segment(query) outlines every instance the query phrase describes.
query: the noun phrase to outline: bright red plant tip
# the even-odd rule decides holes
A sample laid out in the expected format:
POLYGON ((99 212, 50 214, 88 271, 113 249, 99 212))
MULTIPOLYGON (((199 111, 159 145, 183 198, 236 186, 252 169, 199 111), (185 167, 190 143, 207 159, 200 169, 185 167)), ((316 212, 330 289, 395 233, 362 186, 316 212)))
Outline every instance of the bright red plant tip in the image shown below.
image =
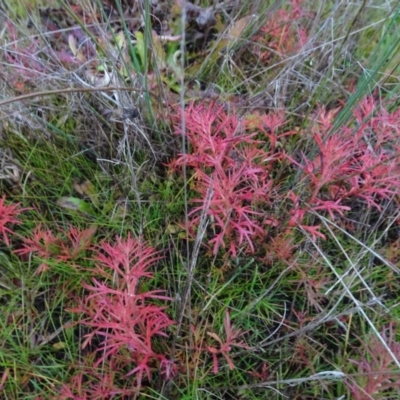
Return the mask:
POLYGON ((129 233, 127 238, 122 238, 118 236, 115 239, 115 243, 111 244, 106 241, 95 247, 96 274, 112 279, 115 272, 117 276, 118 283, 124 287, 129 286, 129 290, 134 294, 140 278, 145 277, 151 278, 152 273, 147 270, 158 261, 161 257, 156 251, 145 242, 141 240, 132 238, 129 233))
POLYGON ((12 235, 15 233, 11 230, 10 225, 15 224, 19 224, 22 222, 16 217, 22 212, 27 209, 20 208, 20 203, 14 204, 6 204, 6 196, 3 196, 0 200, 0 233, 2 234, 4 243, 8 246, 10 246, 10 240, 8 235, 12 235))
POLYGON ((333 201, 329 201, 319 200, 320 199, 316 200, 315 205, 313 204, 312 208, 314 211, 323 210, 328 212, 330 216, 332 221, 335 219, 335 213, 336 213, 341 216, 344 216, 343 212, 352 210, 351 209, 351 208, 347 206, 340 205, 340 200, 333 201))

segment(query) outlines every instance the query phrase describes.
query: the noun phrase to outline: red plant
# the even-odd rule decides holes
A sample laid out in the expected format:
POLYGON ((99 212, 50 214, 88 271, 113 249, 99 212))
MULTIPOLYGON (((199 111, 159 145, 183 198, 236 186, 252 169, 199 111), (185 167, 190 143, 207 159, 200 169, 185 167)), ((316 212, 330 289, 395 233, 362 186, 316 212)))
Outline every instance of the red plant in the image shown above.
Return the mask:
POLYGON ((36 253, 38 257, 49 260, 49 259, 58 257, 61 250, 61 241, 59 237, 55 235, 52 231, 47 229, 44 229, 39 225, 33 230, 32 237, 25 238, 24 236, 23 241, 22 248, 15 250, 14 253, 21 256, 32 252, 36 253))
POLYGON ((168 377, 174 373, 174 367, 166 357, 154 349, 153 341, 157 337, 166 337, 165 329, 174 323, 164 312, 166 307, 150 303, 155 300, 172 300, 160 290, 148 291, 141 293, 139 280, 153 275, 147 270, 160 259, 158 253, 146 243, 140 239, 133 239, 129 234, 126 239, 117 236, 113 245, 105 241, 94 248, 95 254, 94 259, 96 267, 92 271, 92 285, 83 282, 84 287, 91 293, 81 300, 79 306, 69 311, 83 313, 80 324, 91 329, 83 344, 83 349, 93 343, 94 338, 99 339, 100 343, 95 350, 97 357, 94 367, 108 363, 112 360, 118 360, 118 370, 123 371, 128 370, 124 376, 134 375, 139 389, 145 375, 150 381, 153 368, 158 367, 161 373, 168 377))
POLYGON ((275 55, 283 57, 299 52, 304 46, 308 39, 307 33, 303 23, 297 23, 302 19, 306 17, 310 17, 302 8, 302 0, 292 0, 288 11, 281 9, 276 12, 261 29, 259 34, 256 38, 257 42, 261 44, 264 51, 259 54, 260 61, 269 61, 275 55))
MULTIPOLYGON (((384 108, 377 110, 375 102, 367 97, 354 112, 358 125, 354 128, 346 126, 333 130, 333 121, 340 108, 328 111, 318 108, 309 125, 311 147, 309 154, 302 153, 300 157, 282 153, 283 141, 286 136, 302 134, 293 130, 281 130, 286 121, 281 111, 264 115, 254 113, 240 121, 236 114, 227 115, 222 106, 191 103, 184 112, 186 137, 190 147, 189 154, 182 154, 169 165, 171 170, 177 170, 185 166, 192 172, 191 188, 200 195, 190 201, 195 205, 189 213, 189 232, 195 232, 203 215, 208 216, 213 237, 208 239, 214 254, 226 247, 229 254, 235 257, 239 250, 249 253, 255 253, 256 244, 262 243, 269 226, 283 227, 283 231, 297 227, 311 235, 313 240, 325 238, 318 225, 312 225, 312 214, 323 213, 333 220, 345 217, 345 213, 351 210, 351 200, 363 199, 368 207, 380 208, 381 201, 395 195, 400 184, 399 142, 397 124, 400 120, 400 113, 387 113, 384 108), (286 169, 288 161, 301 171, 300 180, 295 186, 299 191, 287 187, 288 196, 279 196, 281 183, 276 178, 276 166, 282 179, 293 172, 286 169), (293 203, 290 208, 282 206, 284 213, 277 213, 274 205, 286 199, 293 203)), ((181 135, 180 119, 176 118, 176 133, 181 135)))
POLYGON ((83 360, 84 365, 82 369, 72 377, 68 383, 63 383, 60 388, 58 394, 57 399, 62 400, 100 400, 111 399, 116 397, 123 398, 134 398, 137 396, 138 392, 137 388, 127 387, 121 387, 122 385, 116 382, 116 380, 118 373, 118 366, 111 361, 107 369, 97 369, 93 368, 93 363, 91 357, 85 357, 83 360))
MULTIPOLYGON (((16 255, 23 256, 32 252, 42 260, 55 262, 66 261, 75 261, 85 250, 89 249, 91 242, 96 231, 95 227, 81 230, 71 226, 67 232, 60 230, 57 235, 51 230, 42 228, 40 225, 34 229, 31 237, 24 237, 22 247, 13 251, 16 255)), ((38 274, 49 269, 47 262, 42 262, 36 272, 38 274)))
POLYGON ((384 398, 396 398, 388 396, 387 390, 391 390, 393 395, 398 394, 400 389, 400 378, 398 374, 398 368, 393 356, 400 361, 400 343, 395 340, 395 333, 396 331, 394 323, 390 323, 386 328, 384 328, 381 335, 383 340, 391 351, 393 355, 389 354, 387 348, 383 345, 382 341, 375 337, 368 343, 362 351, 362 355, 360 360, 349 360, 358 367, 358 373, 356 377, 352 378, 348 378, 345 382, 351 393, 354 400, 366 400, 384 398))
POLYGON ((257 381, 262 382, 267 380, 270 374, 270 369, 268 364, 266 363, 268 362, 264 362, 256 369, 258 370, 248 372, 250 376, 251 376, 257 380, 257 381))
MULTIPOLYGON (((192 168, 194 180, 193 188, 201 196, 191 201, 197 205, 189 214, 191 227, 198 227, 203 211, 210 217, 215 234, 209 242, 213 247, 214 254, 228 243, 228 252, 235 257, 239 247, 254 253, 253 239, 264 234, 266 226, 277 224, 273 217, 265 217, 265 213, 256 211, 257 206, 270 204, 273 184, 269 171, 279 156, 273 151, 259 147, 266 142, 253 139, 259 132, 252 132, 257 126, 269 123, 274 131, 268 133, 271 143, 277 141, 276 128, 284 123, 282 115, 264 121, 259 115, 248 119, 242 126, 236 114, 227 115, 221 106, 191 103, 185 111, 186 130, 185 134, 191 147, 191 154, 183 154, 170 164, 171 171, 185 166, 192 168), (205 201, 210 193, 211 197, 209 202, 205 201)), ((182 133, 178 127, 177 134, 182 133)))
MULTIPOLYGON (((213 219, 213 223, 217 230, 215 237, 210 240, 210 244, 214 244, 214 255, 218 252, 219 248, 225 246, 224 241, 228 240, 230 243, 229 251, 234 257, 237 253, 236 246, 242 246, 245 240, 253 252, 254 250, 252 238, 257 235, 262 235, 264 231, 261 222, 257 218, 262 218, 262 214, 253 210, 252 202, 261 201, 265 199, 272 182, 260 182, 255 181, 251 182, 249 172, 256 173, 256 169, 250 170, 244 165, 234 165, 230 171, 225 171, 224 169, 217 166, 215 171, 211 176, 198 169, 197 174, 202 185, 197 190, 202 196, 192 201, 201 205, 194 208, 189 214, 192 224, 197 225, 200 219, 200 213, 204 208, 206 195, 205 190, 212 190, 212 198, 207 212, 213 219)), ((262 172, 261 168, 258 172, 262 172)))
POLYGON ((297 226, 302 229, 311 234, 313 241, 318 237, 325 239, 325 235, 323 235, 319 230, 321 225, 314 226, 304 225, 303 222, 305 216, 309 209, 309 207, 305 206, 300 206, 300 196, 296 195, 291 189, 288 194, 289 199, 293 202, 293 206, 289 213, 291 217, 288 222, 289 228, 297 226))
POLYGON ((293 242, 292 236, 289 229, 287 232, 283 232, 272 238, 263 246, 266 252, 265 256, 262 259, 262 261, 271 266, 277 260, 281 261, 288 265, 292 263, 293 259, 293 255, 297 246, 293 242))
POLYGON ((58 258, 61 260, 74 260, 78 258, 84 251, 90 247, 93 237, 96 232, 96 227, 93 227, 81 230, 71 226, 65 234, 67 238, 61 244, 61 252, 58 258))
MULTIPOLYGON (((303 171, 301 180, 311 191, 306 193, 307 198, 300 202, 300 195, 291 192, 290 197, 294 204, 292 216, 288 226, 301 226, 305 217, 309 211, 327 212, 333 221, 338 216, 344 217, 344 212, 350 210, 349 200, 358 198, 364 200, 368 207, 375 207, 380 211, 382 199, 388 199, 397 193, 400 185, 400 168, 398 147, 400 128, 398 112, 394 114, 387 113, 384 109, 378 111, 377 106, 373 100, 365 98, 354 112, 358 125, 355 130, 345 126, 332 132, 333 124, 333 118, 337 110, 328 113, 319 108, 315 119, 311 124, 312 138, 318 150, 308 155, 302 154, 302 161, 298 161, 288 154, 286 158, 303 171)), ((302 226, 305 230, 311 230, 305 226, 302 226)))
POLYGON ((20 208, 20 203, 14 204, 5 204, 6 198, 4 195, 0 200, 0 233, 2 234, 4 243, 8 246, 10 246, 10 241, 8 235, 15 233, 8 227, 12 224, 20 224, 21 222, 16 218, 20 213, 26 209, 20 208))
POLYGON ((249 349, 249 346, 242 341, 237 341, 238 338, 244 334, 241 330, 233 328, 230 321, 229 312, 227 308, 224 321, 225 335, 225 340, 222 340, 216 333, 210 332, 206 333, 215 340, 218 344, 217 346, 213 346, 207 345, 207 351, 212 354, 213 360, 213 373, 217 374, 219 370, 218 361, 218 355, 222 355, 227 362, 230 369, 233 370, 235 366, 229 354, 233 347, 239 347, 249 349))
POLYGON ((245 118, 245 125, 247 129, 258 131, 263 133, 264 136, 268 139, 269 143, 270 152, 273 153, 274 152, 279 141, 283 137, 292 135, 296 132, 288 130, 290 131, 278 132, 284 126, 286 122, 284 112, 281 110, 275 111, 277 112, 266 114, 260 114, 259 112, 255 112, 245 118))
POLYGON ((3 391, 4 386, 10 373, 10 372, 9 368, 6 368, 3 373, 0 381, 0 392, 3 391))

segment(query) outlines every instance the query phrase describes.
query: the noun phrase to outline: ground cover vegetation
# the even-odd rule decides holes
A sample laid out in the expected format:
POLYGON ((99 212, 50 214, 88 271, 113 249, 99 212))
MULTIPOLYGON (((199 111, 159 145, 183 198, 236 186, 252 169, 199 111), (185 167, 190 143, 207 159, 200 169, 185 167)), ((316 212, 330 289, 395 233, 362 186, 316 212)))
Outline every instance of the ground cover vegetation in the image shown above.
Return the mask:
POLYGON ((400 9, 397 1, 360 0, 355 2, 296 0, 220 1, 30 0, 11 0, 0 4, 0 387, 1 399, 354 399, 397 399, 400 385, 399 277, 400 241, 400 126, 399 91, 400 9))

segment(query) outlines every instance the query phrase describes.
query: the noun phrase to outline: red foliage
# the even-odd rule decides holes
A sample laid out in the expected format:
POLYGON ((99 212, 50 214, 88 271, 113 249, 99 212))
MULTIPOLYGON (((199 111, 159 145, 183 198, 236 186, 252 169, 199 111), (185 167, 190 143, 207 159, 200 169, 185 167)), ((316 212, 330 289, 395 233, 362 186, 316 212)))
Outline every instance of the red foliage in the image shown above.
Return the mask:
POLYGON ((289 10, 280 9, 274 13, 274 15, 269 18, 267 23, 261 28, 260 33, 256 38, 257 42, 262 45, 263 52, 260 52, 259 57, 261 61, 268 62, 276 55, 279 57, 284 57, 296 54, 304 47, 308 39, 307 30, 303 27, 307 24, 299 21, 312 17, 302 9, 302 0, 293 0, 289 6, 289 10))
POLYGON ((31 237, 24 237, 22 247, 13 251, 21 257, 32 252, 43 261, 40 265, 36 272, 38 274, 42 273, 49 269, 47 261, 58 262, 75 261, 91 246, 91 242, 96 231, 95 227, 81 230, 74 227, 69 227, 69 230, 65 232, 61 230, 56 234, 51 230, 43 228, 39 225, 34 229, 31 237))
MULTIPOLYGON (((194 181, 193 188, 201 196, 191 201, 198 205, 193 208, 189 215, 191 227, 198 226, 203 211, 210 217, 215 234, 209 243, 213 246, 213 253, 216 254, 221 247, 228 245, 228 252, 235 256, 239 247, 246 246, 250 252, 254 252, 253 238, 264 235, 266 225, 274 225, 276 221, 263 213, 255 210, 256 206, 270 203, 270 193, 272 193, 273 183, 269 171, 278 157, 272 149, 266 150, 261 147, 266 142, 253 139, 258 132, 251 132, 255 127, 267 122, 273 125, 274 130, 268 133, 271 143, 276 143, 278 137, 274 132, 279 124, 285 123, 280 113, 275 119, 266 121, 257 116, 248 120, 243 125, 235 114, 227 115, 221 107, 214 104, 207 106, 202 104, 196 105, 192 103, 185 111, 185 134, 191 147, 190 154, 182 154, 169 165, 174 171, 185 165, 193 170, 194 181), (210 196, 210 201, 205 201, 210 196)), ((176 133, 181 134, 179 127, 176 133)))
POLYGON ((8 246, 10 246, 10 240, 8 236, 10 234, 14 235, 14 232, 10 229, 10 225, 15 224, 19 224, 21 223, 17 217, 20 213, 26 209, 20 208, 20 203, 14 204, 5 204, 6 198, 4 195, 0 200, 0 233, 2 234, 4 243, 8 246))
POLYGON ((59 254, 61 249, 61 241, 59 237, 55 235, 52 231, 43 228, 39 225, 32 231, 32 237, 27 237, 23 238, 22 248, 15 250, 14 253, 18 255, 22 256, 31 252, 36 253, 38 257, 48 260, 52 258, 56 258, 59 254))
POLYGON ((212 354, 213 360, 213 372, 214 374, 218 373, 219 369, 218 362, 218 355, 222 355, 227 362, 230 369, 233 370, 235 366, 229 354, 233 347, 250 348, 242 341, 237 341, 238 338, 244 334, 238 329, 234 329, 230 322, 230 318, 228 308, 226 311, 224 323, 225 333, 225 340, 222 340, 216 333, 210 332, 206 333, 215 340, 218 344, 218 346, 207 346, 207 351, 212 354))
MULTIPOLYGON (((357 198, 363 199, 369 207, 375 207, 380 210, 380 203, 382 199, 388 199, 397 192, 400 184, 400 168, 398 148, 399 136, 399 131, 395 122, 399 123, 397 114, 388 114, 385 110, 379 111, 377 106, 371 98, 365 98, 354 112, 358 125, 354 130, 344 126, 331 133, 333 115, 329 115, 322 109, 318 110, 316 121, 312 122, 313 139, 318 149, 317 153, 310 155, 303 155, 303 160, 299 162, 289 155, 285 157, 303 171, 302 181, 308 182, 312 193, 307 201, 307 208, 316 211, 326 211, 333 220, 335 215, 342 216, 344 211, 350 210, 349 206, 342 204, 347 200, 357 198), (376 116, 371 115, 376 112, 376 116)), ((303 216, 299 215, 300 209, 295 206, 297 215, 295 223, 300 223, 307 210, 302 208, 303 216)))
POLYGON ((80 324, 90 328, 82 347, 84 348, 92 344, 95 338, 101 342, 94 351, 97 359, 93 366, 106 365, 113 361, 118 371, 126 371, 125 376, 135 375, 137 389, 141 386, 145 375, 149 381, 152 375, 152 371, 156 366, 164 376, 169 377, 174 373, 175 367, 165 356, 155 350, 153 342, 156 337, 166 337, 165 329, 174 323, 164 312, 165 307, 150 303, 155 300, 172 300, 160 290, 148 291, 141 293, 139 280, 153 275, 147 270, 160 259, 158 253, 145 242, 140 239, 133 239, 129 234, 126 239, 117 236, 114 244, 104 241, 93 249, 95 253, 94 259, 95 267, 92 273, 92 285, 83 282, 84 287, 91 293, 79 302, 79 306, 69 311, 83 314, 80 324))
POLYGON ((395 340, 395 324, 391 322, 383 331, 381 335, 383 340, 394 356, 390 354, 379 338, 374 338, 364 346, 360 360, 349 360, 358 367, 358 374, 353 378, 348 378, 346 384, 349 389, 354 400, 366 400, 384 398, 388 398, 387 390, 393 391, 391 394, 399 393, 400 385, 400 378, 398 374, 398 368, 393 358, 393 356, 400 361, 400 343, 395 340))
POLYGON ((314 241, 318 236, 324 238, 323 234, 319 232, 319 226, 308 226, 304 222, 311 212, 327 213, 332 221, 338 217, 344 217, 344 213, 351 210, 352 201, 358 199, 364 201, 367 207, 374 207, 381 211, 382 200, 394 198, 400 185, 399 140, 400 112, 388 113, 384 108, 380 109, 372 98, 365 98, 354 112, 358 124, 353 128, 346 126, 333 130, 333 121, 338 109, 329 111, 319 108, 310 124, 311 139, 310 154, 302 153, 301 160, 290 154, 286 154, 285 158, 302 171, 298 193, 290 189, 288 197, 293 204, 290 214, 289 227, 297 226, 311 234, 314 241))
MULTIPOLYGON (((343 219, 355 200, 361 200, 369 207, 381 208, 382 200, 389 199, 397 193, 400 185, 400 165, 398 158, 400 153, 399 132, 400 112, 389 113, 384 108, 380 109, 372 98, 365 98, 354 112, 356 126, 343 126, 333 131, 333 121, 340 108, 327 111, 321 107, 317 109, 304 135, 310 146, 309 154, 302 152, 300 158, 293 153, 285 154, 282 149, 287 136, 295 135, 299 137, 302 133, 294 130, 284 129, 285 119, 282 111, 262 115, 255 113, 240 120, 236 114, 227 115, 222 106, 191 103, 184 112, 185 124, 185 135, 190 146, 188 154, 182 154, 170 164, 171 170, 178 170, 185 166, 193 173, 191 187, 199 195, 191 201, 194 205, 189 214, 190 232, 194 232, 204 214, 208 216, 213 235, 209 240, 215 254, 222 248, 227 248, 227 253, 235 257, 240 249, 254 254, 256 244, 262 243, 269 226, 278 227, 277 235, 297 227, 311 235, 313 240, 326 238, 318 226, 311 223, 316 213, 329 216, 331 220, 343 219), (287 187, 282 195, 283 182, 276 179, 276 166, 281 177, 293 175, 293 166, 301 171, 296 185, 287 187), (273 205, 282 204, 283 213, 277 212, 273 205)), ((176 133, 181 135, 180 119, 176 118, 176 133)))
POLYGON ((67 239, 61 242, 61 251, 58 260, 76 260, 85 250, 90 248, 94 234, 96 233, 96 228, 94 227, 89 228, 81 230, 74 227, 69 227, 69 230, 65 234, 66 238, 67 239))

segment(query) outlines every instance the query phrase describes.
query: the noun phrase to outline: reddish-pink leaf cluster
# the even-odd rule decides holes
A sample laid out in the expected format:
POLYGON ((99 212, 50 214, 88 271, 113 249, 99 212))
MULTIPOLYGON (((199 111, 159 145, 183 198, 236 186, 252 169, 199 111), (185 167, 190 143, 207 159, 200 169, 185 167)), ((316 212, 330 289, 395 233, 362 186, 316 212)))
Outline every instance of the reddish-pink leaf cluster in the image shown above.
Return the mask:
POLYGON ((0 200, 0 232, 2 235, 2 239, 7 246, 10 246, 10 240, 8 236, 10 234, 14 234, 10 227, 13 224, 19 224, 21 223, 17 217, 21 212, 25 210, 25 209, 20 208, 20 203, 14 204, 6 204, 6 198, 4 195, 0 200))
POLYGON ((292 192, 290 196, 294 204, 290 225, 301 225, 304 217, 309 210, 327 212, 332 220, 337 216, 343 216, 344 212, 350 210, 349 201, 356 198, 363 200, 367 207, 375 207, 380 210, 382 200, 389 199, 397 193, 400 185, 399 138, 400 115, 398 111, 391 113, 379 108, 372 98, 365 98, 354 112, 357 124, 353 127, 344 126, 332 132, 334 112, 328 113, 321 109, 317 112, 316 119, 311 125, 312 138, 318 150, 309 155, 302 154, 302 161, 297 161, 290 155, 286 155, 287 159, 303 171, 301 180, 310 192, 306 203, 302 208, 299 204, 300 196, 292 192))
POLYGON ((228 115, 221 106, 214 104, 190 104, 184 111, 185 129, 182 133, 180 118, 176 122, 176 134, 185 135, 190 149, 169 164, 172 171, 187 167, 192 174, 191 187, 199 196, 191 201, 194 206, 189 214, 191 232, 198 226, 204 214, 208 216, 214 235, 208 240, 215 254, 222 248, 227 248, 228 253, 235 257, 239 249, 254 253, 254 240, 262 241, 269 226, 279 227, 284 234, 297 227, 310 234, 313 240, 326 238, 320 231, 320 225, 313 225, 308 222, 312 214, 328 215, 332 220, 344 217, 355 200, 363 201, 367 207, 374 207, 380 210, 382 202, 396 195, 400 186, 399 138, 400 112, 391 112, 379 107, 373 99, 368 97, 361 102, 354 112, 355 124, 333 129, 333 121, 340 108, 328 111, 319 107, 304 132, 284 129, 286 122, 282 111, 262 115, 254 113, 241 120, 235 113, 228 115), (307 139, 311 149, 308 154, 284 153, 282 142, 293 135, 307 139), (300 171, 299 177, 294 186, 286 187, 286 193, 282 194, 283 182, 276 179, 276 166, 279 166, 281 176, 291 176, 294 167, 300 171), (273 205, 279 203, 287 213, 275 212, 273 205))
POLYGON ((224 323, 225 333, 225 340, 221 339, 216 333, 212 332, 207 332, 208 335, 215 340, 219 344, 216 346, 207 345, 207 351, 213 356, 213 373, 217 374, 219 370, 218 361, 218 355, 222 355, 228 363, 230 370, 233 370, 235 366, 232 360, 229 355, 233 347, 239 347, 248 349, 250 347, 243 341, 237 341, 238 338, 244 334, 240 329, 236 329, 231 325, 229 313, 228 308, 226 311, 224 323))
MULTIPOLYGON (((196 205, 189 214, 191 226, 198 226, 203 211, 210 217, 215 233, 209 243, 213 246, 213 253, 216 254, 220 248, 228 246, 228 252, 235 256, 239 247, 245 246, 254 252, 253 239, 264 234, 266 226, 276 224, 275 220, 256 210, 256 205, 262 205, 270 202, 273 186, 273 181, 270 175, 270 169, 278 157, 273 148, 280 137, 274 132, 267 132, 272 146, 265 150, 265 142, 253 139, 259 132, 253 132, 255 126, 266 124, 265 131, 269 130, 267 124, 271 125, 274 130, 285 122, 281 114, 271 116, 265 121, 257 117, 242 122, 235 114, 229 115, 224 111, 222 106, 198 104, 192 104, 185 111, 185 134, 191 147, 190 153, 182 154, 170 164, 171 170, 178 170, 185 165, 193 170, 194 183, 193 187, 200 196, 192 201, 196 205), (211 193, 209 204, 206 200, 211 193)), ((178 127, 177 134, 182 133, 178 127)))
POLYGON ((126 239, 119 237, 115 237, 115 243, 103 242, 94 248, 95 267, 92 272, 92 284, 83 283, 89 294, 81 300, 79 306, 70 311, 84 314, 80 323, 90 329, 83 344, 84 348, 92 343, 95 338, 102 343, 96 347, 96 360, 94 367, 106 364, 113 360, 118 360, 118 369, 122 371, 128 369, 125 376, 134 375, 137 388, 141 386, 144 375, 150 381, 152 374, 152 370, 157 369, 168 378, 174 374, 175 366, 163 354, 156 351, 153 342, 156 337, 166 337, 165 329, 174 323, 165 312, 165 306, 156 305, 153 300, 173 300, 169 297, 165 296, 161 290, 147 291, 141 293, 139 280, 153 276, 148 270, 161 258, 156 251, 141 239, 134 239, 129 234, 126 239))
POLYGON ((260 29, 260 33, 254 39, 262 46, 257 46, 258 53, 260 61, 267 62, 271 62, 271 58, 275 56, 281 57, 286 57, 294 54, 298 54, 307 42, 308 38, 307 30, 301 20, 305 18, 308 19, 312 18, 312 15, 306 12, 302 4, 304 0, 293 0, 287 3, 288 9, 278 9, 271 18, 268 18, 268 22, 260 29))
POLYGON ((357 366, 358 372, 355 376, 346 380, 346 384, 351 393, 352 399, 356 400, 383 399, 389 398, 387 391, 390 390, 392 394, 400 392, 400 378, 398 374, 398 370, 394 358, 400 361, 400 343, 395 340, 396 327, 394 323, 390 323, 383 331, 381 335, 383 340, 391 351, 392 356, 379 338, 375 338, 366 344, 360 360, 349 360, 357 366))
POLYGON ((15 254, 22 256, 32 253, 38 257, 43 261, 40 265, 36 272, 37 274, 42 273, 49 269, 48 262, 72 262, 78 259, 86 250, 90 248, 93 237, 97 228, 88 228, 83 230, 70 226, 66 232, 60 229, 56 235, 52 230, 46 229, 39 225, 34 229, 31 237, 24 237, 22 247, 14 251, 15 254))

